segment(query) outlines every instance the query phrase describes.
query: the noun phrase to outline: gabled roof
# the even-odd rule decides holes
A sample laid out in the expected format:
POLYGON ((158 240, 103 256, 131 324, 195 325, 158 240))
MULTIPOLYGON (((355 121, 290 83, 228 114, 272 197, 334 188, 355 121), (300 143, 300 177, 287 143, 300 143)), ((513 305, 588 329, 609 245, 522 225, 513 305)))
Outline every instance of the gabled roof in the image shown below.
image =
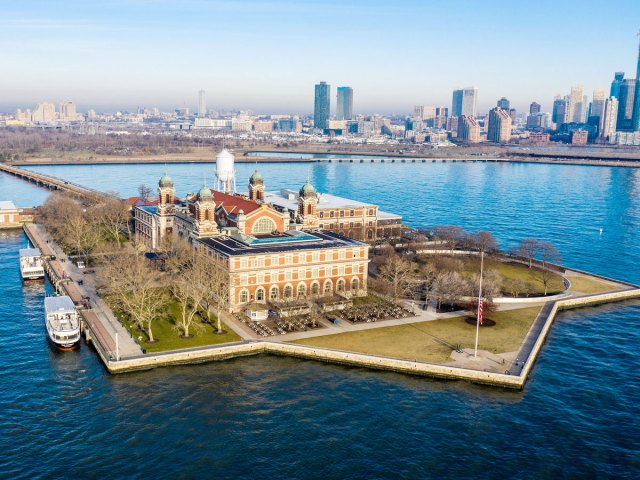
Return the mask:
POLYGON ((218 207, 222 206, 226 213, 236 215, 241 210, 247 215, 260 208, 261 204, 238 195, 232 195, 213 190, 212 191, 217 208, 218 207))

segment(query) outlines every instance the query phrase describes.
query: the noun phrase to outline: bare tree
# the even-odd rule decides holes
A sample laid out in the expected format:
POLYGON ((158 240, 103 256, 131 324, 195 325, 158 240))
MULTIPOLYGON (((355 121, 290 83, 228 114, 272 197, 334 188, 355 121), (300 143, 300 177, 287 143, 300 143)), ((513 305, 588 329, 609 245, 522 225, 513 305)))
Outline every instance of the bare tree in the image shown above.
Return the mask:
POLYGON ((507 282, 506 283, 505 287, 510 294, 514 297, 517 298, 519 295, 527 290, 527 285, 525 281, 521 279, 515 278, 517 279, 512 279, 507 282))
POLYGON ((193 270, 185 271, 180 277, 172 280, 170 290, 178 303, 180 314, 176 326, 178 330, 183 338, 191 338, 191 330, 198 332, 202 329, 202 325, 196 322, 195 323, 196 315, 201 308, 200 302, 202 299, 202 290, 197 283, 193 270))
POLYGON ((459 272, 441 272, 436 277, 433 283, 431 294, 436 301, 439 309, 444 304, 452 306, 460 302, 461 297, 464 296, 467 289, 467 285, 465 280, 459 272))
POLYGON ((473 243, 475 249, 482 253, 490 253, 494 252, 498 249, 498 245, 496 240, 490 232, 486 231, 479 231, 473 238, 473 243))
MULTIPOLYGON (((488 299, 492 299, 500 294, 504 278, 497 270, 486 270, 483 274, 482 295, 488 299)), ((468 285, 468 291, 471 296, 477 297, 479 294, 479 274, 474 274, 470 279, 468 285)))
POLYGON ((119 255, 110 259, 100 273, 100 277, 107 288, 109 296, 116 306, 129 316, 138 327, 146 332, 150 343, 155 341, 152 329, 153 322, 166 308, 168 301, 165 287, 159 273, 141 253, 119 255))
POLYGON ((546 268, 546 263, 557 263, 561 261, 561 256, 559 251, 549 242, 539 242, 538 247, 538 251, 542 261, 543 268, 546 268))
POLYGON ((379 277, 386 282, 390 288, 394 302, 397 302, 400 296, 406 295, 410 291, 415 279, 413 264, 397 255, 393 255, 379 268, 379 277))
POLYGON ((540 246, 540 242, 536 239, 528 238, 521 241, 518 247, 518 254, 523 257, 527 258, 529 262, 529 268, 532 268, 532 261, 536 256, 539 250, 540 246))
POLYGON ((457 243, 463 236, 463 229, 460 227, 451 225, 437 226, 435 232, 435 237, 439 240, 443 242, 448 245, 451 252, 453 251, 457 243))
POLYGON ((149 199, 151 195, 152 191, 152 190, 149 186, 145 184, 141 184, 138 188, 138 193, 141 198, 145 201, 149 199))
POLYGON ((206 306, 206 312, 209 322, 211 322, 211 310, 214 309, 217 322, 217 333, 223 333, 222 326, 222 312, 229 308, 230 295, 229 276, 224 266, 217 261, 203 254, 198 254, 196 263, 198 270, 198 284, 201 289, 200 295, 206 306))
POLYGON ((115 196, 113 197, 104 197, 91 208, 91 212, 94 217, 105 233, 107 238, 117 243, 118 247, 122 246, 121 233, 126 228, 131 217, 126 204, 115 196))

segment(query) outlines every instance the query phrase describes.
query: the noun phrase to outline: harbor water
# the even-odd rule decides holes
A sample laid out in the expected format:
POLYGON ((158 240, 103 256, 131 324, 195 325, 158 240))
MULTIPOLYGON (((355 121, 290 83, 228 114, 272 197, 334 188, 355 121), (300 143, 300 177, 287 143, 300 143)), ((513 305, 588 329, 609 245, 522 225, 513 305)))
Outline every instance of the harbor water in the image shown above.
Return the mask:
MULTIPOLYGON (((17 251, 26 245, 25 235, 15 231, 0 231, 0 322, 3 334, 0 350, 0 478, 353 478, 638 478, 640 471, 640 359, 640 302, 630 302, 561 313, 522 393, 459 382, 442 381, 278 357, 263 356, 114 376, 108 375, 91 349, 85 345, 73 352, 57 352, 47 345, 42 302, 50 286, 44 283, 21 284, 17 251)), ((558 165, 437 162, 421 164, 297 163, 259 165, 268 189, 299 188, 308 177, 320 191, 378 204, 384 210, 402 215, 408 225, 426 229, 442 224, 456 224, 472 231, 491 230, 505 250, 527 236, 552 241, 562 253, 564 264, 640 284, 640 169, 558 165)), ((33 166, 30 168, 95 188, 132 197, 143 182, 154 187, 166 168, 162 165, 33 166)), ((213 164, 176 164, 166 167, 180 196, 200 188, 204 174, 213 185, 213 164)), ((21 206, 37 205, 46 199, 47 191, 0 173, 0 199, 9 199, 21 206)), ((254 164, 237 164, 238 189, 243 191, 254 164)))

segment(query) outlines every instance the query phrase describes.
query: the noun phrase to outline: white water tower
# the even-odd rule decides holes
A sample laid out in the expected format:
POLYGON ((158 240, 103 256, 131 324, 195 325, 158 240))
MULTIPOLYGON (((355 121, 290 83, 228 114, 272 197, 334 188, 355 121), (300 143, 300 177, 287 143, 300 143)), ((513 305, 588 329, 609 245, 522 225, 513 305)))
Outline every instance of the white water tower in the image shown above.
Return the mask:
POLYGON ((235 193, 236 187, 236 183, 235 160, 233 154, 225 148, 216 155, 216 176, 217 182, 216 189, 225 193, 231 194, 235 193))

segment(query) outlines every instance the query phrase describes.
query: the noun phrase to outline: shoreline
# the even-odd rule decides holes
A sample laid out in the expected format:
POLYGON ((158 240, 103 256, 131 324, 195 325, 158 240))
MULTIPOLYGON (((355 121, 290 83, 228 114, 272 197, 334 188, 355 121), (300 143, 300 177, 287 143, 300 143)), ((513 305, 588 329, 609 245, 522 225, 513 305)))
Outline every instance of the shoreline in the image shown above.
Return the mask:
MULTIPOLYGON (((508 151, 494 151, 490 153, 466 153, 460 150, 452 151, 447 150, 435 152, 376 152, 344 151, 291 149, 272 151, 268 149, 237 149, 235 163, 434 163, 443 162, 476 163, 481 162, 526 163, 561 165, 609 166, 640 168, 640 155, 633 157, 621 156, 581 155, 535 152, 528 153, 508 151), (311 155, 333 155, 337 158, 312 158, 281 156, 290 154, 311 155), (247 155, 252 152, 274 153, 266 156, 247 155)), ((211 154, 204 156, 199 155, 189 156, 142 156, 103 158, 60 159, 52 157, 32 158, 24 160, 4 162, 8 165, 28 167, 28 166, 125 165, 210 163, 215 165, 215 155, 211 154)))

